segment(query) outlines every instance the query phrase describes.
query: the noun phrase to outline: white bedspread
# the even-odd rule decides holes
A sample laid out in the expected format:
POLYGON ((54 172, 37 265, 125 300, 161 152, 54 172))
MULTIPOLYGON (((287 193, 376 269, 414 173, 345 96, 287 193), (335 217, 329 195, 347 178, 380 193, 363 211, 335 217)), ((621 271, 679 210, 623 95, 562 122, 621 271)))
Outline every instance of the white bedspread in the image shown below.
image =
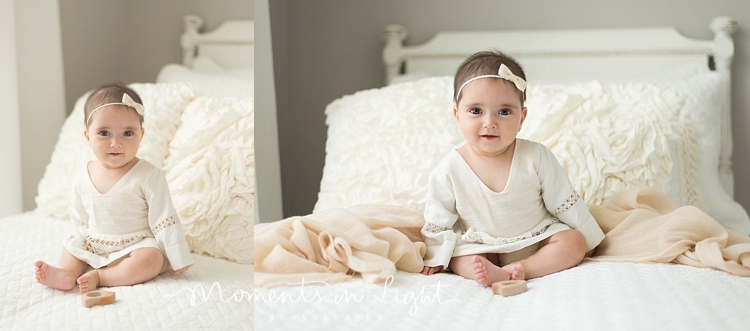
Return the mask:
POLYGON ((369 284, 358 276, 351 281, 329 285, 311 284, 255 289, 255 325, 259 330, 535 330, 750 330, 750 279, 711 269, 671 264, 642 264, 607 262, 586 262, 578 267, 530 281, 527 292, 509 298, 492 294, 491 289, 453 274, 426 276, 398 271, 389 286, 369 284))
POLYGON ((62 238, 69 233, 69 222, 40 216, 33 212, 29 212, 0 219, 0 329, 27 330, 103 330, 108 329, 151 330, 155 329, 204 330, 253 330, 252 265, 242 265, 219 259, 194 254, 195 264, 182 276, 174 277, 169 273, 165 273, 146 283, 133 286, 113 287, 104 289, 116 292, 115 304, 83 308, 77 287, 67 292, 42 286, 34 279, 34 262, 41 259, 53 265, 57 264, 62 248, 62 238))

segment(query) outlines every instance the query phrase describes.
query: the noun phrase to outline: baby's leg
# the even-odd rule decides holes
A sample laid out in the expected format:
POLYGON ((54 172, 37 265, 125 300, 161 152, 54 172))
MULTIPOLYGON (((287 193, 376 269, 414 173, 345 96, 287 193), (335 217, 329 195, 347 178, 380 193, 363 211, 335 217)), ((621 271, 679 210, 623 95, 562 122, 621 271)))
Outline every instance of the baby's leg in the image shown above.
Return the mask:
POLYGON ((79 260, 64 248, 57 268, 40 260, 35 262, 35 274, 37 282, 46 286, 67 291, 75 287, 76 279, 86 270, 87 264, 86 262, 79 260))
POLYGON ((151 279, 158 275, 161 271, 165 262, 163 253, 158 249, 148 247, 134 250, 119 263, 113 266, 90 271, 78 278, 78 283, 82 293, 94 290, 99 286, 121 286, 132 285, 142 283, 151 279))
POLYGON ((479 283, 485 285, 490 285, 496 282, 514 279, 523 279, 523 265, 519 264, 508 268, 501 268, 489 261, 485 255, 472 255, 466 256, 453 257, 450 262, 450 267, 453 272, 469 279, 473 279, 479 283))
POLYGON ((540 277, 568 269, 577 265, 581 262, 586 252, 586 241, 582 234, 576 230, 566 230, 554 234, 540 243, 540 247, 538 251, 524 260, 520 261, 525 267, 525 273, 527 278, 533 278, 540 277))

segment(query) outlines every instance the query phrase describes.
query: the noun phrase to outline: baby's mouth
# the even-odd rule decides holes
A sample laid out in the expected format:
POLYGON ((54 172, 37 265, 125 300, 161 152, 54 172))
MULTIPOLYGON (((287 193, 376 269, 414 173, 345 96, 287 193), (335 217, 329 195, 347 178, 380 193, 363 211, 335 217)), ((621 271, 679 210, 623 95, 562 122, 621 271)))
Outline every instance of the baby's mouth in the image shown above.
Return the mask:
POLYGON ((480 137, 488 139, 493 139, 499 137, 495 135, 481 135, 480 137))

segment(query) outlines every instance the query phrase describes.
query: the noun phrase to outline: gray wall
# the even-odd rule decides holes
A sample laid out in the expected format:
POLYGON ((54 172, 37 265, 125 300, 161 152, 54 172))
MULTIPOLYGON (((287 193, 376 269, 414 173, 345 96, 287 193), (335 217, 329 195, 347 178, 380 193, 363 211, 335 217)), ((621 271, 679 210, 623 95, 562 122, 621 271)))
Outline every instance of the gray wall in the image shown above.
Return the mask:
POLYGON ((263 125, 256 125, 254 133, 255 143, 255 222, 272 222, 283 218, 283 213, 278 141, 278 131, 273 63, 271 24, 269 10, 270 0, 255 0, 255 7, 256 16, 255 23, 255 51, 254 58, 256 62, 265 64, 255 68, 255 95, 262 95, 266 97, 255 100, 254 121, 263 125))
POLYGON ((182 17, 186 15, 198 15, 205 21, 202 31, 209 31, 217 27, 225 20, 238 19, 252 19, 254 14, 253 0, 61 0, 60 5, 61 26, 66 97, 66 108, 70 113, 76 100, 89 90, 103 83, 119 80, 125 83, 154 82, 160 68, 169 63, 182 63, 182 51, 179 41, 183 30, 182 17))
MULTIPOLYGON (((690 38, 711 39, 714 35, 707 26, 715 16, 731 16, 740 24, 734 36, 736 43, 733 83, 733 111, 734 159, 736 198, 746 209, 750 209, 750 147, 750 98, 746 92, 750 86, 750 2, 743 0, 696 1, 662 0, 601 1, 597 0, 559 1, 553 0, 521 1, 470 0, 461 2, 450 0, 404 0, 370 1, 332 0, 272 0, 270 6, 275 72, 284 216, 303 215, 311 212, 316 200, 324 162, 326 131, 324 111, 326 105, 337 98, 360 90, 382 86, 384 78, 381 62, 382 39, 381 32, 385 25, 395 23, 403 25, 410 30, 405 44, 423 43, 442 30, 594 28, 673 26, 690 38)), ((256 94, 256 101, 265 96, 256 94)))
POLYGON ((22 189, 23 211, 33 210, 36 205, 34 199, 37 194, 38 182, 42 177, 57 139, 57 133, 62 125, 65 114, 65 99, 63 83, 63 73, 58 2, 46 0, 15 0, 16 54, 17 83, 20 138, 21 164, 20 174, 22 189))

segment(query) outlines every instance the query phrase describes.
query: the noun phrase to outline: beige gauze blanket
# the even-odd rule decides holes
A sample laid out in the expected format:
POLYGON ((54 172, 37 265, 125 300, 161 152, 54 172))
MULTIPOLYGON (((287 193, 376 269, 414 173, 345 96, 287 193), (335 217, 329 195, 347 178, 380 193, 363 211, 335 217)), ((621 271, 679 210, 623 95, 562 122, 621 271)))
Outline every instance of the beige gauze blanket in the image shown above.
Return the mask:
POLYGON ((606 235, 604 241, 597 247, 595 255, 589 260, 598 261, 649 262, 676 263, 699 267, 707 267, 721 270, 741 276, 750 276, 750 238, 723 228, 719 223, 696 207, 686 206, 678 208, 665 194, 653 189, 645 188, 619 192, 604 201, 601 206, 593 205, 588 208, 606 235))
MULTIPOLYGON (((365 280, 372 283, 380 283, 395 274, 396 269, 419 273, 423 267, 423 258, 426 248, 420 232, 424 221, 422 211, 416 208, 378 205, 362 205, 345 209, 336 209, 306 216, 289 218, 282 221, 255 226, 255 263, 254 285, 261 287, 271 287, 316 282, 332 283, 346 280, 356 273, 360 273, 365 280)), ((698 208, 688 206, 677 208, 665 194, 653 189, 639 189, 616 193, 600 206, 590 206, 589 210, 607 235, 590 260, 599 261, 678 263, 692 266, 713 268, 744 276, 750 276, 750 238, 727 230, 698 208)))
POLYGON ((367 282, 382 283, 398 269, 410 272, 420 272, 423 267, 423 256, 426 250, 420 231, 424 223, 422 211, 417 208, 379 205, 362 205, 344 209, 335 209, 300 217, 294 217, 272 223, 255 225, 255 264, 254 286, 267 287, 294 285, 321 282, 332 283, 349 279, 353 273, 359 273, 367 282))

